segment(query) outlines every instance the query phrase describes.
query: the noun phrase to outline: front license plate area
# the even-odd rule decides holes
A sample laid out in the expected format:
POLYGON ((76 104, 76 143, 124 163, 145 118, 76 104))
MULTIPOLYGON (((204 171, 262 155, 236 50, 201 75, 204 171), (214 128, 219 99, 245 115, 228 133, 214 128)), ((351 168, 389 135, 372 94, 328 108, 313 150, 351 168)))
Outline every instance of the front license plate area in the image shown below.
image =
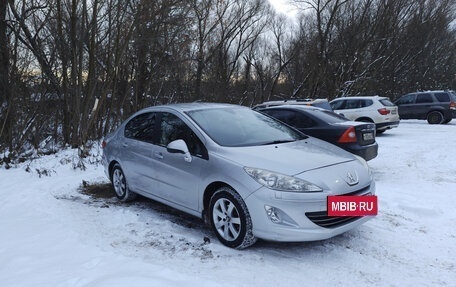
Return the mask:
POLYGON ((377 215, 378 211, 378 201, 377 196, 371 195, 365 196, 327 196, 327 210, 328 216, 358 216, 377 215))

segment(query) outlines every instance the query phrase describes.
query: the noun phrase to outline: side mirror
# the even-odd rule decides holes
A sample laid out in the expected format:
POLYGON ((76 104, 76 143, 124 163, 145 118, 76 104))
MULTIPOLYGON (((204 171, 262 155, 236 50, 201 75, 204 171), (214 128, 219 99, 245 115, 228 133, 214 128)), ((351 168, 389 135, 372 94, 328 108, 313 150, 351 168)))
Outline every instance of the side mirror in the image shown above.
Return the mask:
POLYGON ((192 161, 192 157, 185 142, 181 139, 179 139, 169 143, 167 146, 167 151, 170 153, 179 153, 184 154, 184 159, 186 162, 190 162, 192 161))

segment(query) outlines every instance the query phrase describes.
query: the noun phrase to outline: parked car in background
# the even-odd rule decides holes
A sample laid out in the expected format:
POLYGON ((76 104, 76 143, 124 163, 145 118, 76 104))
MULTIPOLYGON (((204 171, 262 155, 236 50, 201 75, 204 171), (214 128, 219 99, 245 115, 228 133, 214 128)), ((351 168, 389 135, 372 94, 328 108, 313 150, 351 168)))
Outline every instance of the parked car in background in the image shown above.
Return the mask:
POLYGON ((273 101, 268 101, 253 107, 254 110, 270 107, 284 105, 297 105, 312 106, 321 108, 329 110, 332 110, 327 99, 312 99, 306 98, 304 99, 283 100, 273 101))
POLYGON ((153 107, 144 109, 131 116, 112 134, 105 138, 102 158, 106 174, 111 181, 117 197, 121 201, 132 200, 137 193, 204 219, 209 223, 220 242, 229 247, 241 249, 254 244, 257 237, 268 240, 294 242, 326 239, 350 230, 369 220, 371 216, 327 216, 327 197, 333 195, 365 196, 375 194, 375 182, 366 161, 329 143, 303 134, 279 121, 246 107, 233 105, 192 103, 153 107))
POLYGON ((350 121, 343 117, 333 112, 327 110, 313 107, 293 105, 291 106, 285 105, 261 109, 257 110, 279 120, 293 127, 306 134, 323 140, 336 145, 354 154, 361 156, 366 160, 370 160, 376 157, 378 153, 378 145, 375 139, 376 128, 374 123, 367 123, 350 121))
POLYGON ((456 92, 439 90, 439 91, 416 92, 407 94, 402 96, 394 102, 399 107, 399 115, 401 119, 423 119, 427 120, 429 124, 445 124, 451 121, 456 115, 456 92))
POLYGON ((376 127, 377 133, 382 133, 389 129, 397 127, 400 122, 397 106, 390 101, 388 97, 372 96, 357 96, 355 97, 350 97, 338 98, 331 101, 330 105, 334 111, 353 121, 358 121, 375 123, 376 127))

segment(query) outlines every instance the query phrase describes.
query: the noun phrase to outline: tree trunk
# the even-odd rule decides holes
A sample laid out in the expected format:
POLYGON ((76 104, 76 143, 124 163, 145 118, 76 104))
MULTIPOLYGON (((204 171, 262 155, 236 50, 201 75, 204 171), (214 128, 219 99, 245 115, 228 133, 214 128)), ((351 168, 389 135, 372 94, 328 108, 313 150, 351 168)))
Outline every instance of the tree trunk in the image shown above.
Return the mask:
POLYGON ((0 1, 0 147, 3 141, 12 149, 11 124, 11 112, 10 97, 11 95, 9 79, 9 52, 7 32, 6 11, 7 13, 8 6, 6 1, 0 1))

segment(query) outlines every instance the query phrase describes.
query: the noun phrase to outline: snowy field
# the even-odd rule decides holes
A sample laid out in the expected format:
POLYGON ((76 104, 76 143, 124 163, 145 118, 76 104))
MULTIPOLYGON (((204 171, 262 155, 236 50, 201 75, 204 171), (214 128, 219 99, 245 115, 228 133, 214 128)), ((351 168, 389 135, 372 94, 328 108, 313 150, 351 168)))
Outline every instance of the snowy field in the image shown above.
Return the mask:
POLYGON ((376 177, 379 200, 379 215, 360 227, 342 235, 325 241, 287 244, 260 241, 252 247, 242 251, 233 250, 222 246, 208 228, 199 220, 145 199, 129 204, 120 204, 109 195, 92 196, 81 192, 82 182, 99 183, 100 192, 106 189, 106 181, 102 166, 96 164, 96 157, 87 159, 85 171, 72 169, 77 154, 73 149, 27 162, 8 170, 0 169, 0 286, 264 286, 456 286, 456 120, 447 125, 430 126, 424 121, 402 121, 399 127, 378 136, 379 156, 369 163, 376 177))

